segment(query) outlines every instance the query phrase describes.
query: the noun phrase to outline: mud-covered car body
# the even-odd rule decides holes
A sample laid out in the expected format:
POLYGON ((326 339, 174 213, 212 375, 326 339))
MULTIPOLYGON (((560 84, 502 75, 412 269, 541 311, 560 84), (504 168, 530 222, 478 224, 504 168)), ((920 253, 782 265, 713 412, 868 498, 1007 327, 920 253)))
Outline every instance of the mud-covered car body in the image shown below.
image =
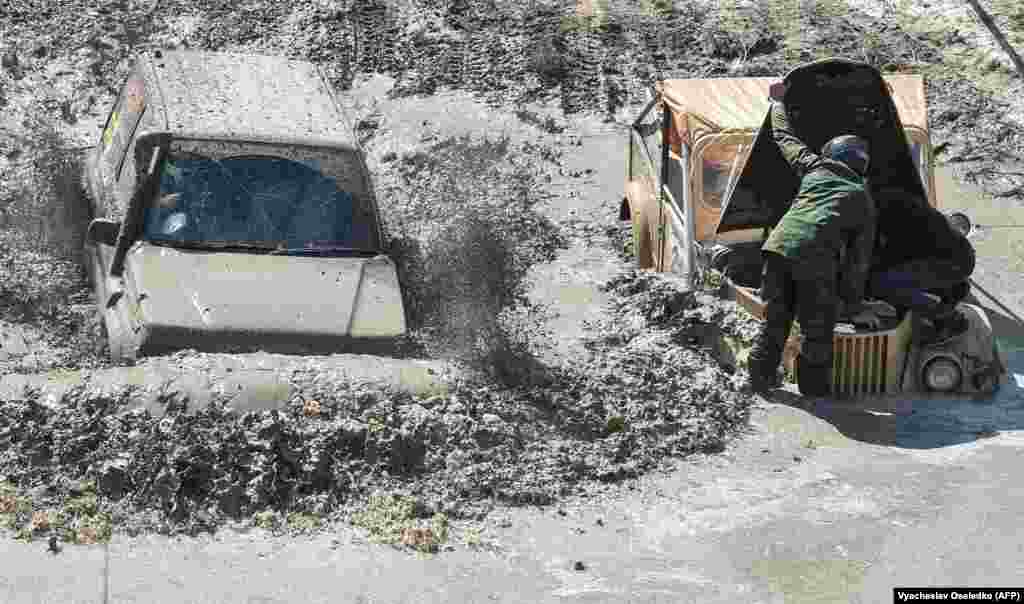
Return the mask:
POLYGON ((136 58, 97 145, 88 155, 84 177, 93 218, 86 237, 86 257, 114 358, 189 348, 208 351, 256 349, 283 352, 338 352, 387 348, 405 331, 405 315, 395 266, 384 250, 375 196, 362 152, 339 103, 320 69, 313 64, 273 57, 192 52, 160 52, 136 58))
MULTIPOLYGON (((758 296, 762 268, 761 244, 793 200, 801 179, 773 139, 770 107, 773 97, 803 114, 805 144, 814 151, 839 133, 865 133, 872 143, 871 190, 881 207, 879 230, 889 234, 912 234, 922 212, 940 212, 935 187, 923 81, 919 75, 882 75, 870 65, 832 58, 799 67, 780 80, 776 78, 731 78, 666 80, 658 83, 652 100, 631 128, 625 191, 620 218, 633 221, 633 249, 640 266, 678 275, 691 286, 719 280, 721 292, 761 319, 765 308, 758 296)), ((838 395, 866 395, 912 391, 985 392, 996 388, 1005 373, 986 313, 977 305, 960 305, 972 327, 966 335, 940 347, 923 347, 919 321, 909 312, 891 319, 876 331, 837 325, 833 392, 838 395)), ((783 358, 788 370, 795 372, 799 335, 793 334, 783 358)), ((885 260, 884 244, 878 260, 885 260)))

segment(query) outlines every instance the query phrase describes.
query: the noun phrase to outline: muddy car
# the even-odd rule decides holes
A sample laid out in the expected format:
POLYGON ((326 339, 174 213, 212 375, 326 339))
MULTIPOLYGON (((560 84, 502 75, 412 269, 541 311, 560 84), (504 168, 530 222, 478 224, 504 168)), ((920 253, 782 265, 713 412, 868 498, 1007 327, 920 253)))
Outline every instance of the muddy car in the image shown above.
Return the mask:
POLYGON ((385 251, 375 196, 363 153, 335 95, 320 69, 313 64, 273 57, 191 52, 157 52, 136 58, 105 125, 98 145, 89 152, 84 174, 92 219, 87 232, 85 255, 113 358, 124 359, 182 349, 210 351, 339 352, 387 349, 406 331, 405 314, 395 264, 385 251))
MULTIPOLYGON (((923 79, 915 74, 882 75, 870 65, 832 58, 799 67, 781 80, 774 78, 679 79, 658 82, 654 97, 631 127, 625 193, 619 218, 633 222, 633 249, 640 267, 679 275, 691 288, 713 283, 723 297, 730 298, 758 318, 764 319, 764 305, 758 296, 762 265, 760 246, 791 204, 800 180, 772 138, 770 106, 773 97, 805 112, 806 123, 816 123, 815 140, 804 141, 812 150, 851 128, 870 126, 872 133, 872 194, 888 205, 883 220, 904 222, 909 233, 921 212, 941 212, 936 194, 923 79), (847 116, 833 104, 814 102, 822 87, 831 87, 835 93, 863 99, 847 116)), ((882 395, 903 392, 990 393, 1005 378, 1005 372, 987 315, 977 304, 959 305, 972 326, 965 335, 941 346, 924 346, 920 323, 909 311, 887 320, 879 329, 864 329, 842 324, 836 327, 833 393, 838 396, 882 395)), ((795 376, 799 338, 798 326, 787 345, 783 361, 790 377, 795 376)), ((970 230, 970 219, 959 212, 946 216, 962 234, 970 230)))

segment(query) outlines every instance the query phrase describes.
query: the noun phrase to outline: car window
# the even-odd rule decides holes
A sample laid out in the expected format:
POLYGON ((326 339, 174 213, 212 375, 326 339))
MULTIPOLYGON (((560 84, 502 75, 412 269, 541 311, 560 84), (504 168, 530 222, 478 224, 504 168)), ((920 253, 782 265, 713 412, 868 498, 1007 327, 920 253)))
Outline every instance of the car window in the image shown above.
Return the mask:
POLYGON ((643 144, 640 138, 636 135, 631 135, 630 140, 630 156, 629 160, 630 174, 630 180, 638 180, 646 178, 656 178, 653 165, 648 160, 642 149, 643 144))
POLYGON ((127 140, 131 142, 125 152, 122 156, 118 163, 115 177, 119 182, 126 178, 134 184, 136 173, 136 169, 134 159, 135 135, 142 120, 141 119, 145 112, 145 107, 134 120, 134 124, 131 129, 127 132, 127 140), (125 168, 126 164, 129 168, 126 172, 125 168))
POLYGON ((267 248, 307 248, 320 246, 372 250, 379 249, 375 215, 367 206, 363 192, 346 185, 345 179, 336 177, 329 168, 307 157, 305 161, 293 154, 289 157, 267 154, 212 157, 192 152, 173 150, 164 161, 161 172, 159 192, 147 210, 145 237, 152 241, 202 243, 239 242, 267 248))
POLYGON ((630 129, 629 154, 628 163, 629 169, 628 180, 645 183, 653 194, 661 177, 662 158, 661 139, 661 132, 663 112, 657 109, 657 105, 652 103, 648 105, 644 112, 639 116, 630 129))
POLYGON ((699 167, 701 171, 702 202, 713 208, 721 208, 731 177, 738 177, 743 167, 741 162, 749 149, 750 143, 731 142, 723 141, 709 144, 701 152, 699 167))

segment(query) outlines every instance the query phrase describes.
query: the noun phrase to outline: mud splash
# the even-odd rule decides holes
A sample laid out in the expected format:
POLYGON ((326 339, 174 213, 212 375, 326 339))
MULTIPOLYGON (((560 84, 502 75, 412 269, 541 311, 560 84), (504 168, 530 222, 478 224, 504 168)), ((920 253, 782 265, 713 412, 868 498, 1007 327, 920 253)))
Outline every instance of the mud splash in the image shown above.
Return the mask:
POLYGON ((97 484, 101 508, 121 524, 167 531, 194 531, 265 510, 328 515, 342 512, 377 491, 412 493, 433 513, 470 519, 498 504, 546 504, 595 484, 635 477, 659 465, 665 457, 719 449, 746 420, 749 399, 735 391, 730 376, 687 336, 707 312, 694 307, 694 297, 655 275, 632 273, 617 278, 608 289, 623 307, 640 309, 637 316, 617 326, 621 337, 594 343, 598 353, 588 366, 559 372, 548 387, 498 388, 491 382, 451 375, 432 391, 404 391, 349 379, 332 379, 319 371, 293 372, 288 403, 277 409, 244 411, 219 394, 195 411, 172 389, 156 397, 162 414, 132 404, 135 387, 74 385, 55 401, 33 394, 0 402, 0 476, 23 492, 35 493, 39 505, 56 505, 75 494, 64 487, 88 480, 97 484))

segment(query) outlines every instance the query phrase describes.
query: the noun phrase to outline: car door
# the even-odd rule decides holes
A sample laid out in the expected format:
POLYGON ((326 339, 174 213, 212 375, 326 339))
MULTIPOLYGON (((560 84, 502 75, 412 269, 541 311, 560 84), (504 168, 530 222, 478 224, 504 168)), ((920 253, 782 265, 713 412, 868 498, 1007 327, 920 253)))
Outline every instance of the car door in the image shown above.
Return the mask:
MULTIPOLYGON (((103 209, 103 215, 115 217, 125 222, 127 209, 142 182, 141 171, 148 167, 148 158, 139 156, 136 147, 141 123, 146 110, 145 86, 137 68, 126 81, 117 102, 111 112, 97 148, 94 176, 100 194, 97 200, 103 209)), ((123 344, 140 328, 136 313, 130 311, 138 305, 130 274, 111 274, 117 253, 116 242, 108 240, 91 242, 90 258, 98 304, 112 339, 119 338, 123 344)))
POLYGON ((630 127, 629 154, 627 160, 626 199, 628 216, 633 226, 633 249, 640 268, 651 268, 664 272, 670 271, 689 276, 689 266, 684 214, 680 205, 682 198, 676 194, 684 187, 685 173, 681 158, 672 156, 663 145, 663 132, 667 126, 664 106, 652 101, 630 127))
POLYGON ((624 206, 621 218, 632 220, 633 253, 640 268, 652 268, 654 264, 654 237, 656 224, 651 222, 652 218, 657 216, 656 196, 658 175, 658 169, 647 143, 644 130, 653 127, 649 120, 658 113, 651 111, 655 106, 655 101, 651 101, 638 117, 629 130, 629 134, 624 206))

